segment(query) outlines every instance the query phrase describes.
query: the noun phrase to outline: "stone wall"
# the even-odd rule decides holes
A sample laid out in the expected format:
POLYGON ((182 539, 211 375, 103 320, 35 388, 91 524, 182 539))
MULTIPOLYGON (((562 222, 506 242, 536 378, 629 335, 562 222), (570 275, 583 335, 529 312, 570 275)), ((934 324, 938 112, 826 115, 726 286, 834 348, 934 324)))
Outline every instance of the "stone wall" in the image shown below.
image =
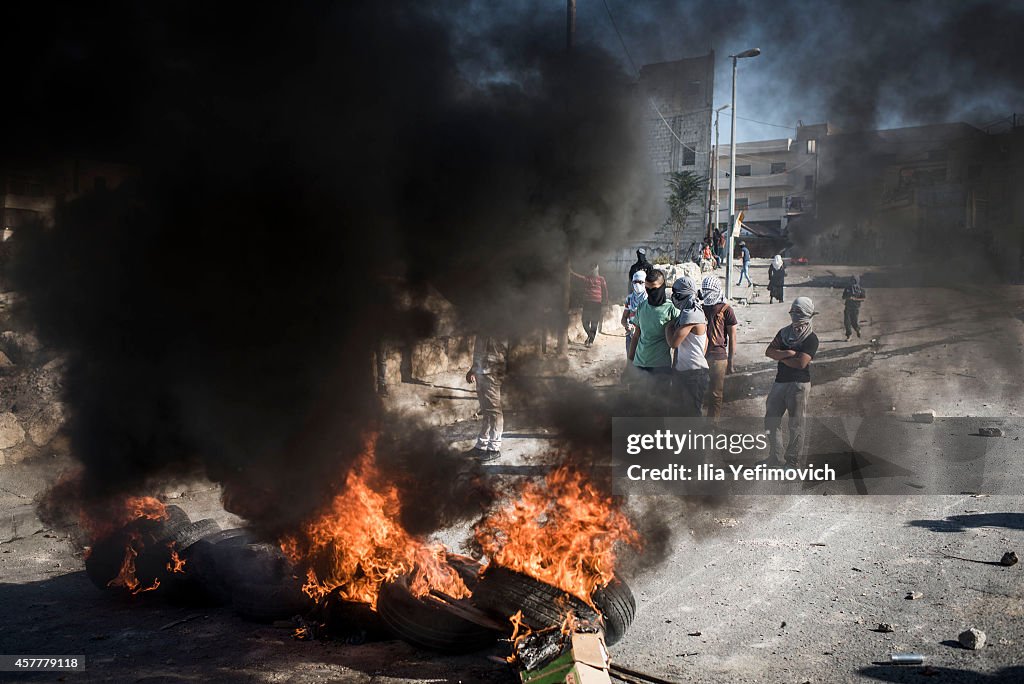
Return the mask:
POLYGON ((16 463, 31 457, 51 454, 55 451, 66 449, 66 445, 60 434, 65 418, 65 408, 60 399, 64 359, 42 348, 38 340, 30 333, 11 329, 9 309, 15 299, 11 293, 0 293, 0 327, 6 328, 0 333, 0 465, 16 463))

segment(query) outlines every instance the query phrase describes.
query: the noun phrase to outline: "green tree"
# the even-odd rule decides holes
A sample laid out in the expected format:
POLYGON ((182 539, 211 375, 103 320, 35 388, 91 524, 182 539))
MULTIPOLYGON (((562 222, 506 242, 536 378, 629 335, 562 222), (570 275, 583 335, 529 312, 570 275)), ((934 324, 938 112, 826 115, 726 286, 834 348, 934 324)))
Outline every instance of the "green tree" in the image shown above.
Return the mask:
POLYGON ((702 198, 707 178, 690 171, 675 171, 670 173, 666 181, 668 193, 666 200, 669 208, 668 223, 671 229, 673 238, 673 260, 678 258, 680 243, 687 219, 690 213, 690 206, 702 198))

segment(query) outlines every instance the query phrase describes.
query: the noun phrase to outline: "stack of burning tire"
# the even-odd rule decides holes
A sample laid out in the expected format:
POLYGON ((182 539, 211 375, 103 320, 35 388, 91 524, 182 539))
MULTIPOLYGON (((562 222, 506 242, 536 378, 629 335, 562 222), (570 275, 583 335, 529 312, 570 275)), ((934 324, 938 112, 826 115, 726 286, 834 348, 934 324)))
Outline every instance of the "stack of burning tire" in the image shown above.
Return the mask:
POLYGON ((396 635, 412 644, 435 650, 466 652, 484 648, 512 630, 510 618, 518 613, 523 623, 533 631, 561 625, 568 614, 603 625, 606 643, 613 644, 621 639, 635 616, 636 604, 629 587, 617 578, 591 596, 588 602, 529 576, 498 566, 483 567, 471 559, 461 556, 449 555, 448 561, 458 572, 473 593, 467 603, 430 597, 416 598, 409 589, 407 578, 401 578, 382 587, 377 608, 382 619, 396 635))
POLYGON ((589 603, 527 575, 498 566, 489 567, 484 572, 474 591, 472 600, 475 605, 495 615, 511 616, 519 611, 524 624, 534 630, 560 625, 565 619, 567 613, 572 612, 576 617, 591 621, 600 621, 603 625, 606 643, 610 645, 620 640, 635 617, 636 603, 631 591, 626 583, 616 578, 593 594, 589 603))
MULTIPOLYGON (((317 605, 302 591, 295 568, 276 545, 259 543, 247 529, 221 530, 214 520, 191 521, 181 508, 171 505, 161 519, 139 518, 94 544, 86 560, 87 576, 101 589, 115 588, 134 594, 151 591, 185 601, 231 605, 239 615, 250 620, 267 621, 300 614, 343 615, 335 623, 361 615, 365 631, 377 632, 381 624, 392 634, 416 646, 444 652, 466 652, 484 649, 512 631, 511 616, 518 614, 522 624, 535 631, 562 624, 568 614, 603 626, 608 645, 620 640, 636 614, 636 604, 628 586, 617 578, 585 600, 527 575, 494 564, 484 567, 472 558, 451 554, 446 558, 472 593, 469 599, 455 599, 436 592, 426 596, 415 596, 405 575, 381 586, 374 615, 364 603, 362 612, 328 597, 317 605)), ((327 625, 327 632, 339 629, 340 625, 327 625)))

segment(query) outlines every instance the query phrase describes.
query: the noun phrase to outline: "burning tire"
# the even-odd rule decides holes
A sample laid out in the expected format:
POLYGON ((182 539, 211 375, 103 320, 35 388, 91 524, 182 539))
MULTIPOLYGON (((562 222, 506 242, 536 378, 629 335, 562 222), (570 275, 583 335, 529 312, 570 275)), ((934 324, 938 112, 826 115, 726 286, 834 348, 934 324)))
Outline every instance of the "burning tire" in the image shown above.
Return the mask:
MULTIPOLYGON (((189 549, 186 555, 191 566, 189 570, 192 575, 200 584, 208 599, 217 604, 228 604, 233 602, 233 577, 227 577, 234 565, 234 557, 238 550, 254 543, 255 537, 248 529, 237 528, 215 532, 195 542, 189 549)), ((236 583, 245 582, 244 578, 236 583)))
POLYGON ((311 607, 311 600, 302 590, 298 582, 285 582, 277 584, 255 583, 241 583, 232 588, 232 607, 243 618, 254 621, 267 622, 277 619, 284 619, 306 611, 311 607))
POLYGON ((220 532, 220 526, 214 519, 204 519, 182 527, 170 538, 179 552, 183 552, 202 539, 206 538, 215 533, 220 532))
MULTIPOLYGON (((381 586, 377 604, 377 611, 382 620, 395 635, 407 642, 427 649, 453 653, 462 653, 481 650, 490 646, 502 634, 498 631, 478 624, 458 615, 444 603, 430 598, 418 598, 411 593, 406 576, 381 586)), ((470 589, 475 584, 479 564, 465 557, 453 556, 448 560, 470 589)))
MULTIPOLYGON (((555 587, 523 574, 499 566, 487 568, 473 592, 472 602, 480 608, 505 619, 521 610, 524 622, 533 629, 541 629, 562 623, 567 612, 572 611, 581 619, 596 620, 599 614, 585 602, 555 587)), ((592 598, 604 622, 606 643, 610 645, 620 640, 635 616, 636 608, 635 600, 628 586, 619 579, 614 579, 608 586, 596 592, 592 598)))
POLYGON ((129 545, 137 551, 136 566, 139 580, 148 585, 156 578, 148 572, 140 572, 145 567, 163 567, 170 552, 167 543, 179 530, 190 523, 189 517, 180 507, 172 505, 165 508, 166 517, 159 520, 139 519, 127 525, 120 531, 94 544, 85 563, 88 577, 97 588, 106 589, 120 573, 129 545))

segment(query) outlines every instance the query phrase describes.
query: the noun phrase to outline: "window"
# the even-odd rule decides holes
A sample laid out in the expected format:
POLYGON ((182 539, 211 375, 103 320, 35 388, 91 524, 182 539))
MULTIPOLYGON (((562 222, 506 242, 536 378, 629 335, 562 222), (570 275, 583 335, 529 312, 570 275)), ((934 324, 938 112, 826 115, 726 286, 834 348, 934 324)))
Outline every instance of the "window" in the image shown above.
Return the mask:
POLYGON ((771 170, 770 172, 772 175, 784 173, 786 172, 786 162, 773 162, 771 165, 771 170))
POLYGON ((816 139, 810 139, 806 141, 806 148, 807 154, 816 154, 816 139))
POLYGON ((768 198, 768 207, 774 209, 781 209, 783 206, 784 197, 780 194, 770 194, 768 198))
POLYGON ((814 187, 814 175, 805 175, 804 190, 812 190, 814 187))
POLYGON ((684 144, 682 152, 682 166, 695 166, 695 154, 696 142, 684 144))
POLYGON ((751 165, 743 165, 741 166, 735 166, 736 176, 751 176, 751 165))
POLYGON ((749 201, 748 197, 736 197, 735 202, 735 207, 737 211, 744 210, 748 209, 749 201))

